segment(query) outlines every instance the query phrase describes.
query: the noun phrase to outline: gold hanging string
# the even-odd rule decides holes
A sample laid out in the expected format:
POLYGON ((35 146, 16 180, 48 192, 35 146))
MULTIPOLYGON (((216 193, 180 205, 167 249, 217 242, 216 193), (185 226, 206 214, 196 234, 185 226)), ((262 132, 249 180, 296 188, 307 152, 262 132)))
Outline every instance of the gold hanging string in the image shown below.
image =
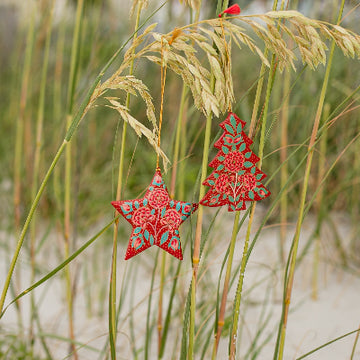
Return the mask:
MULTIPOLYGON (((230 79, 231 77, 230 58, 230 53, 228 47, 227 41, 226 40, 222 17, 219 18, 223 38, 225 51, 226 55, 226 59, 224 65, 224 76, 225 75, 230 79), (226 74, 225 74, 226 72, 228 73, 226 74)), ((225 80, 225 99, 227 99, 226 94, 227 96, 228 91, 226 77, 225 80)), ((231 99, 228 104, 228 112, 232 112, 232 108, 231 99)))
MULTIPOLYGON (((166 73, 167 67, 166 62, 164 65, 163 46, 163 37, 161 37, 161 65, 160 63, 161 69, 161 95, 160 112, 159 117, 158 136, 158 140, 157 145, 160 150, 161 132, 163 117, 164 96, 166 77, 166 73)), ((160 156, 159 152, 157 152, 157 157, 156 168, 158 171, 159 167, 159 164, 160 156)))

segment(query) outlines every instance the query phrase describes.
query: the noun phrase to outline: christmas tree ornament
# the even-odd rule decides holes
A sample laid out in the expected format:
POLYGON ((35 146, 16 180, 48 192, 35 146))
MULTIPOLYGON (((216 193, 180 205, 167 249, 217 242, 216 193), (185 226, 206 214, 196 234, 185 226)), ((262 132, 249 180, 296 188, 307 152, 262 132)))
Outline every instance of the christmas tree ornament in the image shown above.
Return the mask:
POLYGON ((113 201, 112 204, 115 208, 133 227, 125 257, 125 261, 154 245, 158 246, 180 260, 184 259, 183 258, 179 232, 179 226, 198 208, 197 204, 174 200, 170 198, 168 191, 162 177, 160 169, 157 169, 144 197, 140 199, 131 200, 113 201))
POLYGON ((255 164, 259 161, 259 157, 252 152, 249 147, 253 141, 246 135, 244 131, 245 122, 238 118, 235 113, 230 112, 225 120, 219 126, 225 131, 214 146, 220 151, 209 164, 214 170, 210 175, 203 183, 203 185, 209 186, 210 190, 206 193, 204 197, 199 203, 205 206, 214 207, 228 205, 228 211, 233 211, 246 210, 246 201, 259 201, 269 196, 270 192, 261 182, 266 176, 255 164))
MULTIPOLYGON (((126 253, 125 261, 142 252, 154 244, 180 260, 183 259, 179 230, 179 226, 198 208, 198 204, 180 201, 171 199, 163 179, 159 165, 159 152, 157 155, 156 170, 153 178, 143 198, 130 200, 113 201, 111 203, 118 213, 122 215, 133 227, 126 253)), ((163 39, 161 39, 161 98, 158 133, 158 147, 160 150, 160 138, 162 125, 164 93, 166 74, 166 65, 163 65, 163 39)))

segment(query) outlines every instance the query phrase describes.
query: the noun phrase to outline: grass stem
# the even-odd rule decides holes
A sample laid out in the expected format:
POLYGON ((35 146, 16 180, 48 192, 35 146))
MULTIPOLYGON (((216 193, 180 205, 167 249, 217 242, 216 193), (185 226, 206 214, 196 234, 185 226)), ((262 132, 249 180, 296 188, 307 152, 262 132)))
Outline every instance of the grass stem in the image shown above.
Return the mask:
MULTIPOLYGON (((203 208, 200 204, 198 211, 195 235, 193 254, 192 262, 193 268, 192 274, 191 291, 189 334, 189 344, 188 359, 191 360, 194 358, 194 348, 195 326, 196 293, 197 277, 200 259, 200 250, 203 219, 203 208)), ((209 153, 212 119, 212 114, 207 116, 206 122, 204 139, 202 163, 199 196, 199 202, 204 196, 206 191, 203 182, 205 181, 207 174, 207 168, 209 153)), ((217 5, 217 13, 219 14, 228 7, 228 0, 218 0, 217 5)), ((214 91, 215 82, 215 78, 213 74, 211 74, 211 90, 214 91)))
MULTIPOLYGON (((195 328, 195 319, 196 297, 196 285, 199 265, 200 257, 200 248, 202 231, 203 217, 203 207, 200 205, 198 209, 198 213, 196 226, 194 246, 192 263, 193 265, 191 291, 190 316, 189 344, 189 359, 193 359, 194 344, 195 328)), ((209 154, 210 139, 211 133, 212 115, 208 115, 206 120, 205 135, 204 140, 203 151, 203 155, 201 175, 201 182, 199 194, 199 201, 204 197, 205 193, 205 186, 201 184, 205 181, 207 174, 207 166, 209 154)))
MULTIPOLYGON (((25 113, 28 101, 28 97, 30 78, 31 67, 33 55, 35 36, 35 5, 31 12, 31 16, 27 34, 26 45, 23 68, 21 82, 19 113, 16 120, 15 150, 14 153, 14 193, 13 197, 14 203, 14 227, 16 236, 19 236, 21 229, 21 200, 22 184, 23 152, 25 113)), ((19 322, 20 327, 22 327, 22 320, 20 303, 17 303, 19 322)), ((20 273, 18 273, 15 280, 16 288, 18 288, 21 282, 20 273)))
MULTIPOLYGON (((308 154, 301 194, 296 228, 289 257, 289 271, 285 276, 285 283, 283 303, 282 321, 279 330, 279 351, 274 353, 274 358, 279 360, 283 359, 284 348, 289 310, 293 285, 297 254, 302 224, 308 186, 309 185, 310 173, 314 151, 314 147, 316 140, 319 127, 329 80, 331 67, 335 48, 335 43, 333 40, 331 47, 321 92, 315 117, 311 136, 308 147, 308 154)), ((341 1, 337 24, 340 23, 344 7, 345 0, 341 1)))
POLYGON ((216 331, 214 344, 213 348, 212 359, 215 360, 224 323, 225 315, 226 305, 231 274, 231 270, 233 261, 234 249, 235 249, 236 239, 239 227, 240 211, 237 211, 235 214, 233 227, 230 245, 226 272, 225 276, 221 302, 218 321, 216 325, 216 331))
MULTIPOLYGON (((114 222, 113 245, 110 280, 109 299, 109 332, 110 344, 111 358, 116 360, 116 353, 115 349, 116 345, 116 336, 117 332, 116 325, 116 277, 117 257, 117 253, 118 221, 114 222)), ((119 200, 121 196, 123 185, 123 178, 126 140, 127 126, 127 122, 124 122, 123 125, 121 145, 120 153, 116 199, 119 200)), ((143 2, 138 2, 135 26, 135 31, 133 37, 134 41, 136 39, 139 26, 140 16, 143 5, 143 2)), ((127 93, 126 100, 126 108, 129 108, 130 102, 130 93, 127 93)), ((130 65, 129 75, 133 75, 134 63, 134 58, 130 65)), ((114 215, 117 216, 117 211, 114 215)))
POLYGON ((65 149, 68 142, 64 140, 57 152, 43 180, 41 184, 34 200, 31 206, 18 240, 5 280, 0 299, 0 314, 2 314, 7 293, 10 283, 15 267, 18 258, 29 226, 42 194, 55 167, 65 149))
MULTIPOLYGON (((79 53, 81 27, 83 19, 83 14, 84 0, 79 0, 77 4, 73 37, 71 54, 69 78, 67 96, 67 115, 66 117, 67 129, 71 128, 73 108, 78 71, 79 53)), ((72 246, 70 240, 72 236, 71 224, 72 200, 72 145, 70 142, 65 153, 65 179, 64 202, 64 252, 65 258, 68 258, 71 252, 72 246)), ((73 354, 75 360, 78 359, 75 343, 74 324, 74 314, 73 310, 74 296, 71 272, 70 266, 65 268, 66 290, 66 294, 68 310, 69 332, 69 336, 71 340, 71 351, 73 354)))
MULTIPOLYGON (((285 100, 282 108, 281 117, 281 141, 280 158, 280 162, 285 165, 283 167, 282 165, 280 177, 281 181, 281 189, 285 186, 288 176, 288 166, 286 160, 287 156, 288 134, 289 112, 289 97, 291 76, 289 72, 286 72, 284 78, 284 86, 283 93, 285 100)), ((279 254, 279 258, 281 263, 285 264, 285 258, 284 249, 286 238, 287 230, 288 208, 288 198, 287 193, 284 193, 281 198, 280 205, 280 235, 279 254)))
MULTIPOLYGON (((325 175, 326 157, 327 144, 328 138, 327 136, 328 132, 326 127, 320 139, 320 144, 318 165, 317 184, 319 190, 316 197, 314 205, 316 209, 317 213, 317 219, 315 231, 314 244, 313 264, 312 287, 312 298, 317 301, 318 295, 318 276, 320 256, 320 250, 321 228, 325 213, 324 205, 323 201, 324 191, 324 187, 321 186, 325 175)), ((325 104, 324 109, 323 116, 324 120, 328 118, 330 110, 329 104, 325 104)))
MULTIPOLYGON (((36 125, 35 148, 33 166, 33 176, 31 190, 31 196, 33 200, 35 198, 38 187, 38 183, 40 175, 41 151, 43 147, 43 130, 44 122, 45 102, 47 75, 49 62, 50 46, 52 30, 52 22, 54 10, 54 1, 52 0, 49 4, 48 14, 45 14, 46 27, 45 28, 46 35, 44 56, 40 84, 40 89, 38 109, 36 125)), ((35 221, 36 217, 33 218, 30 229, 30 252, 31 274, 31 282, 33 283, 35 279, 36 269, 35 245, 36 243, 36 223, 35 221)), ((36 306, 34 297, 32 292, 31 297, 30 328, 30 333, 31 343, 33 343, 34 329, 34 321, 36 317, 36 306)))
MULTIPOLYGON (((242 295, 242 291, 244 278, 248 255, 248 251, 251 232, 252 225, 255 213, 256 203, 253 203, 251 208, 244 246, 241 263, 239 276, 237 288, 235 296, 233 315, 232 327, 229 341, 230 343, 229 360, 235 360, 238 325, 242 295)), ((273 54, 270 69, 273 69, 269 74, 267 86, 262 121, 258 157, 259 155, 259 161, 258 168, 261 169, 263 158, 264 147, 265 143, 266 127, 268 115, 268 109, 273 85, 276 72, 275 56, 273 54)), ((273 1, 275 10, 277 6, 277 1, 273 1)))

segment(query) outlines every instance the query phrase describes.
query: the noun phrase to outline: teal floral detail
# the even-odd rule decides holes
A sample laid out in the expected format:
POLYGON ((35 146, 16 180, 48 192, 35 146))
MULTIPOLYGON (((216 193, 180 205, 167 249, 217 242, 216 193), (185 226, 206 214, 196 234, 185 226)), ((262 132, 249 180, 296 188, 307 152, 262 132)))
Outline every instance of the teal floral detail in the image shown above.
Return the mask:
POLYGON ((227 124, 226 123, 225 127, 228 132, 234 135, 235 135, 235 131, 233 127, 227 124))
POLYGON ((246 146, 246 144, 244 143, 242 143, 239 148, 240 153, 241 152, 245 150, 246 146))
POLYGON ((241 122, 239 122, 239 124, 237 126, 237 133, 241 133, 243 129, 243 126, 241 122))
POLYGON ((125 215, 133 211, 132 203, 130 202, 126 202, 121 205, 121 209, 124 214, 125 215))
POLYGON ((134 237, 132 239, 132 247, 136 249, 137 250, 139 250, 145 243, 144 244, 144 240, 141 235, 140 233, 140 236, 134 237))
POLYGON ((267 195, 268 197, 269 191, 265 188, 264 187, 259 189, 258 189, 257 193, 260 197, 265 198, 267 195))
POLYGON ((187 216, 190 215, 193 210, 192 204, 190 203, 184 203, 182 206, 182 214, 187 215, 187 216))
POLYGON ((252 200, 254 200, 254 192, 253 191, 249 191, 248 193, 248 197, 252 200))
POLYGON ((156 186, 160 186, 164 184, 164 182, 161 176, 162 175, 156 174, 153 179, 153 180, 152 184, 156 186))
POLYGON ((150 234, 150 236, 149 240, 151 247, 154 243, 154 239, 153 235, 150 234))
MULTIPOLYGON (((237 125, 237 122, 234 116, 232 114, 230 117, 230 122, 234 129, 237 125)), ((240 130, 241 131, 236 131, 239 133, 242 131, 240 130)), ((240 123, 239 123, 240 125, 242 124, 240 123)))
POLYGON ((167 231, 161 236, 160 245, 163 245, 168 239, 169 235, 169 231, 167 231))
POLYGON ((165 216, 166 208, 165 206, 163 209, 162 207, 161 214, 161 218, 163 218, 165 216))
POLYGON ((168 247, 173 249, 175 251, 179 249, 180 249, 180 240, 179 236, 174 235, 169 242, 168 247))
POLYGON ((139 234, 141 232, 142 228, 140 227, 136 227, 134 230, 134 234, 139 234))

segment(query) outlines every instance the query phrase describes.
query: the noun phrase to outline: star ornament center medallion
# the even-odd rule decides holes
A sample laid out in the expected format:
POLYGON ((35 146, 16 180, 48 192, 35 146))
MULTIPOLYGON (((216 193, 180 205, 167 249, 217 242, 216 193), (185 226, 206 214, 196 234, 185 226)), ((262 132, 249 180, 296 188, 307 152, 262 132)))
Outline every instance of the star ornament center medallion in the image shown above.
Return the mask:
POLYGON ((159 169, 157 169, 153 178, 143 198, 131 200, 123 200, 110 202, 113 206, 133 227, 126 253, 125 261, 154 245, 158 246, 181 261, 183 258, 179 230, 179 226, 198 208, 198 204, 179 201, 171 199, 159 169))

